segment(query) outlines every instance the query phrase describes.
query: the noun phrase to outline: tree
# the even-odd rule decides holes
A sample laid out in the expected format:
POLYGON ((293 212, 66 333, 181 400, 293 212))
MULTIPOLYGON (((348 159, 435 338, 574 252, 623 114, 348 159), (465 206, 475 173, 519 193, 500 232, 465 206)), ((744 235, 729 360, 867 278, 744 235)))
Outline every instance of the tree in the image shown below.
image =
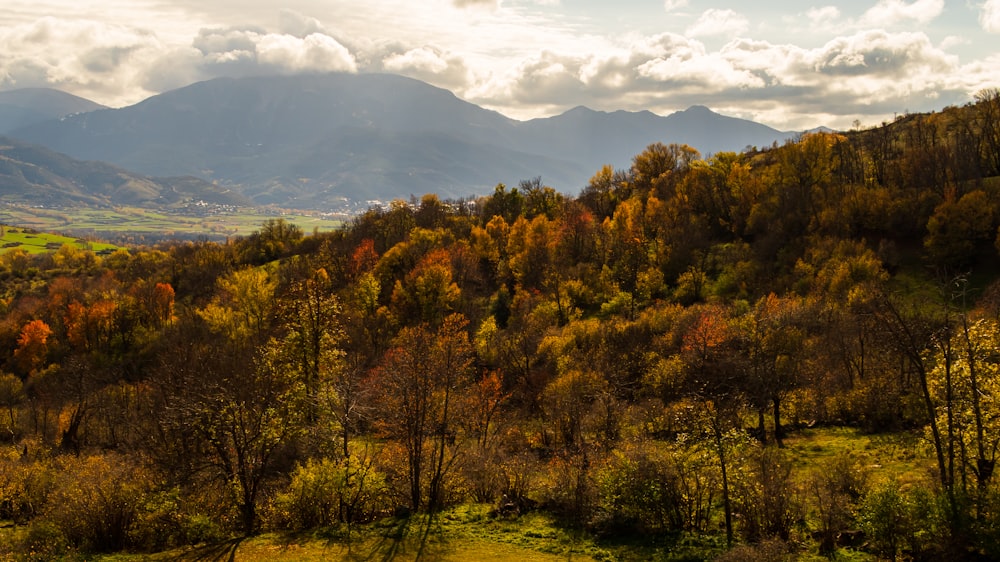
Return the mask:
POLYGON ((995 206, 986 193, 980 189, 966 194, 956 201, 952 198, 947 199, 938 206, 928 221, 925 247, 933 264, 952 270, 968 266, 984 243, 989 243, 997 229, 994 218, 995 206))
POLYGON ((710 305, 695 312, 694 323, 683 333, 680 357, 683 362, 687 396, 695 403, 694 408, 699 412, 694 416, 696 425, 704 430, 718 459, 721 476, 727 543, 731 547, 733 539, 733 510, 730 486, 731 454, 735 444, 740 441, 741 436, 737 429, 745 401, 733 364, 733 332, 729 323, 726 310, 716 305, 710 305))
POLYGON ((749 313, 738 321, 738 329, 745 365, 745 378, 743 382, 746 393, 758 411, 759 437, 766 442, 766 432, 764 424, 764 411, 768 405, 772 406, 775 442, 781 447, 783 434, 780 418, 783 397, 799 383, 799 369, 804 344, 805 334, 800 317, 804 312, 800 302, 792 298, 779 298, 773 293, 760 299, 749 313))
POLYGON ((651 194, 668 201, 673 196, 675 187, 691 163, 700 157, 698 151, 687 145, 681 145, 673 144, 667 145, 657 142, 646 147, 644 151, 634 157, 631 169, 632 179, 636 191, 644 198, 651 194))
POLYGON ((455 456, 446 454, 454 437, 453 417, 456 405, 452 404, 456 390, 467 385, 473 358, 472 348, 465 330, 467 322, 461 315, 454 314, 447 317, 437 329, 427 324, 403 329, 379 366, 374 381, 384 401, 381 423, 386 434, 401 441, 406 451, 410 506, 415 512, 426 508, 434 512, 443 502, 444 478, 455 456))
POLYGON ((294 282, 282 300, 281 313, 285 334, 282 342, 290 370, 301 378, 305 392, 305 417, 308 423, 315 423, 318 419, 319 400, 322 388, 333 380, 343 368, 342 359, 343 354, 339 348, 339 341, 343 335, 339 322, 340 303, 333 293, 325 270, 319 268, 310 278, 294 282))
POLYGON ((436 324, 446 315, 453 310, 461 295, 461 290, 453 280, 453 271, 449 252, 444 249, 436 249, 426 254, 414 268, 401 281, 397 280, 392 295, 392 302, 400 318, 409 319, 436 324))
POLYGON ((303 429, 304 388, 295 372, 282 366, 280 342, 273 340, 256 352, 247 350, 241 343, 215 337, 191 317, 172 326, 164 344, 171 352, 160 354, 161 362, 150 380, 150 406, 156 414, 145 442, 153 458, 179 482, 215 483, 236 509, 241 530, 248 535, 257 530, 259 503, 267 482, 274 474, 282 452, 298 439, 303 429))
POLYGON ((248 340, 256 341, 263 337, 269 326, 270 317, 273 311, 274 299, 277 283, 263 268, 245 268, 231 273, 218 280, 219 293, 199 314, 213 330, 224 335, 233 341, 248 340))
POLYGON ((36 319, 25 324, 17 340, 17 347, 14 352, 14 362, 23 374, 30 374, 44 365, 49 351, 49 338, 53 333, 49 325, 42 320, 36 319))
POLYGON ((17 436, 18 427, 16 416, 15 408, 21 404, 25 397, 21 379, 14 375, 9 373, 0 373, 0 407, 6 408, 7 418, 4 424, 9 434, 9 439, 13 443, 17 436))

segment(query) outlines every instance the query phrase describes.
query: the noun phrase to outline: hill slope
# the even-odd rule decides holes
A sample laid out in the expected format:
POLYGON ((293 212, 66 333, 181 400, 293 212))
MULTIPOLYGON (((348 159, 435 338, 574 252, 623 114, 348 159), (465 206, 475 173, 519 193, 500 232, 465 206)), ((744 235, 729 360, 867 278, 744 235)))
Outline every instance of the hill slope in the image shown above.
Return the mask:
POLYGON ((26 88, 0 92, 0 135, 6 134, 13 130, 69 115, 105 109, 105 107, 92 101, 57 90, 46 88, 26 88))
POLYGON ((203 180, 193 177, 149 178, 100 162, 79 161, 42 147, 30 145, 14 139, 0 137, 0 201, 55 206, 120 204, 154 206, 167 205, 196 200, 227 204, 247 204, 246 200, 237 193, 219 189, 203 180))

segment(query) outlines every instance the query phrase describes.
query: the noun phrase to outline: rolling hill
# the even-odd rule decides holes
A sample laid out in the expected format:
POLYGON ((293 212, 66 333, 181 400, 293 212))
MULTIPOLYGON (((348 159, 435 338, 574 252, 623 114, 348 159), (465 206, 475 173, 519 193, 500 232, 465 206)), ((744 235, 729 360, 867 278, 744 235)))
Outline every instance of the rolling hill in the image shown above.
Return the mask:
POLYGON ((164 206, 199 200, 223 204, 248 204, 247 200, 236 192, 219 188, 196 177, 150 178, 102 162, 80 161, 42 147, 32 145, 10 138, 0 137, 0 202, 63 207, 79 205, 93 206, 132 205, 151 207, 164 206))

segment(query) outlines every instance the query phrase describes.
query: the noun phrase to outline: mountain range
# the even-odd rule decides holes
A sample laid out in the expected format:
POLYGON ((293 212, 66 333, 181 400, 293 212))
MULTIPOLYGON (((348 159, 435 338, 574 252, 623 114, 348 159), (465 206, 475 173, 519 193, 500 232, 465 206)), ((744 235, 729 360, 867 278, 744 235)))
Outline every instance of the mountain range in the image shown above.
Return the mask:
POLYGON ((80 159, 102 161, 148 176, 192 176, 240 194, 255 203, 305 209, 333 209, 351 203, 436 193, 445 199, 489 193, 497 183, 512 184, 535 177, 562 192, 576 194, 605 163, 621 169, 630 166, 631 158, 653 142, 690 144, 704 154, 740 150, 750 146, 767 146, 798 135, 745 120, 723 116, 699 105, 664 117, 648 112, 599 112, 581 106, 553 117, 519 122, 462 100, 450 92, 413 79, 387 74, 327 74, 293 76, 213 79, 161 94, 124 108, 68 111, 56 119, 34 119, 8 131, 9 136, 80 159))

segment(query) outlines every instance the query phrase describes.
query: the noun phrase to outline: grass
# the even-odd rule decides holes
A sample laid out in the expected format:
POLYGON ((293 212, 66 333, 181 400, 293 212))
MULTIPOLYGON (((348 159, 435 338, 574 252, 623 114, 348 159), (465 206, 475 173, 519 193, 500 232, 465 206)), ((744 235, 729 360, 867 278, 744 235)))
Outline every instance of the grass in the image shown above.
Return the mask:
POLYGON ((15 248, 19 248, 30 254, 52 252, 57 250, 64 245, 74 246, 80 249, 87 249, 95 251, 114 250, 117 246, 110 244, 90 241, 62 235, 38 232, 31 229, 12 227, 3 227, 3 235, 0 239, 0 254, 15 248))
POLYGON ((841 455, 847 455, 866 471, 873 482, 891 480, 904 484, 926 484, 935 466, 930 445, 921 434, 909 432, 885 434, 868 434, 855 428, 838 427, 830 428, 802 429, 785 438, 785 445, 798 470, 804 472, 812 468, 822 468, 829 461, 841 455))
POLYGON ((175 560, 184 562, 262 560, 277 562, 335 560, 348 561, 406 561, 427 560, 447 562, 459 562, 472 560, 490 562, 553 562, 562 561, 593 562, 614 559, 596 547, 591 541, 576 537, 555 526, 551 519, 541 514, 533 514, 514 521, 493 519, 488 516, 489 506, 469 505, 446 511, 432 518, 423 515, 404 518, 391 518, 353 530, 349 536, 344 527, 309 533, 269 533, 245 539, 237 539, 218 544, 179 549, 151 555, 112 555, 96 558, 105 562, 146 560, 153 561, 175 560))
MULTIPOLYGON (((697 535, 680 533, 599 537, 561 524, 557 517, 544 511, 532 511, 515 518, 495 517, 489 504, 467 504, 452 508, 432 517, 422 515, 386 519, 347 530, 344 526, 303 533, 268 533, 253 537, 150 554, 117 554, 86 558, 107 562, 159 561, 176 560, 189 562, 267 560, 271 562, 326 560, 357 561, 432 561, 547 562, 565 561, 634 562, 650 560, 673 562, 711 559, 725 550, 725 538, 721 531, 697 535)), ((847 454, 868 472, 870 485, 890 479, 903 484, 927 484, 934 460, 926 440, 920 433, 868 434, 854 428, 820 427, 794 431, 785 438, 785 447, 794 463, 795 475, 804 483, 812 472, 834 459, 847 454)), ((871 554, 844 548, 837 551, 836 560, 873 561, 871 554)), ((803 560, 824 560, 808 542, 808 536, 801 537, 806 540, 797 556, 803 560)), ((0 538, 9 537, 25 528, 0 528, 0 538)))
POLYGON ((112 209, 83 208, 54 210, 12 205, 0 206, 0 223, 33 229, 39 231, 62 232, 77 236, 94 235, 110 238, 117 234, 129 234, 165 236, 177 235, 198 236, 202 235, 214 238, 224 238, 228 236, 244 236, 256 231, 267 219, 282 218, 302 228, 307 233, 332 230, 343 226, 343 218, 302 212, 289 212, 278 210, 223 207, 193 211, 184 211, 196 215, 128 207, 117 207, 112 209))

